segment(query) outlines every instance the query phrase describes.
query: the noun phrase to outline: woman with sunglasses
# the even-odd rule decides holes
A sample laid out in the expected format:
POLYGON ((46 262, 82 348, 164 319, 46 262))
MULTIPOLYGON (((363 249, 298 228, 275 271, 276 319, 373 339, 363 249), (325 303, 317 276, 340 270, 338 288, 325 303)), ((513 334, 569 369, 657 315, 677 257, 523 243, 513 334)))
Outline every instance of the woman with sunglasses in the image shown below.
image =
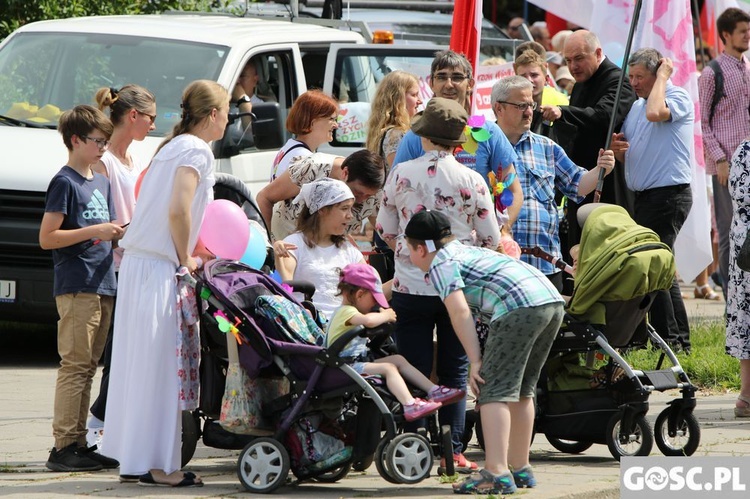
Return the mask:
MULTIPOLYGON (((112 88, 100 88, 96 93, 94 98, 100 111, 109 110, 109 116, 114 126, 109 146, 98 163, 93 167, 94 171, 108 177, 117 217, 113 222, 123 227, 129 224, 135 208, 135 185, 140 174, 148 165, 151 158, 135 156, 128 151, 132 141, 142 141, 150 131, 155 128, 156 104, 154 95, 143 87, 130 83, 119 90, 112 88)), ((112 331, 110 330, 103 357, 104 364, 99 395, 90 408, 91 416, 88 422, 88 444, 101 447, 108 389, 112 344, 112 331)), ((117 275, 122 257, 122 248, 117 247, 113 250, 115 270, 117 275)))

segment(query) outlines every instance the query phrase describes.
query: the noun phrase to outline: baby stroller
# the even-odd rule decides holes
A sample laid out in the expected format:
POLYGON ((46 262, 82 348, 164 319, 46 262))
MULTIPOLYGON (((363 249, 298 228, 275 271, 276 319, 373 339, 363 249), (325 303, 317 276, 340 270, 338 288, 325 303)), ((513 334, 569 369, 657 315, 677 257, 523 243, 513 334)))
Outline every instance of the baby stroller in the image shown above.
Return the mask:
POLYGON ((617 461, 623 456, 644 456, 650 453, 655 439, 660 452, 668 456, 692 456, 700 443, 700 428, 693 411, 696 405, 695 389, 669 346, 645 320, 656 291, 670 288, 675 272, 673 255, 653 231, 636 224, 620 206, 602 206, 591 212, 583 227, 574 291, 537 388, 535 433, 543 433, 554 448, 567 453, 581 453, 596 443, 606 444, 617 461), (643 348, 648 341, 662 352, 656 366, 651 369, 632 368, 620 354, 620 349, 643 348), (682 396, 672 400, 656 419, 653 432, 647 418, 649 393, 677 388, 682 396))
POLYGON ((197 282, 197 291, 205 303, 202 313, 202 335, 215 353, 222 354, 220 345, 226 345, 226 336, 219 328, 218 314, 235 328, 242 341, 239 350, 239 362, 251 379, 277 379, 281 376, 288 381, 288 391, 262 403, 263 418, 279 423, 264 435, 243 436, 248 439, 238 458, 237 474, 242 485, 251 492, 268 493, 285 484, 290 469, 299 480, 337 481, 345 476, 353 462, 374 453, 375 464, 381 476, 394 483, 416 483, 429 476, 434 457, 430 443, 423 434, 399 432, 397 425, 404 416, 394 415, 382 388, 376 387, 354 371, 338 354, 351 339, 369 332, 359 326, 348 331, 328 349, 315 345, 256 311, 256 300, 274 294, 299 306, 291 295, 270 277, 238 262, 220 260, 209 262, 197 282), (384 438, 378 440, 382 426, 385 430, 384 438), (375 442, 366 436, 376 435, 375 442))

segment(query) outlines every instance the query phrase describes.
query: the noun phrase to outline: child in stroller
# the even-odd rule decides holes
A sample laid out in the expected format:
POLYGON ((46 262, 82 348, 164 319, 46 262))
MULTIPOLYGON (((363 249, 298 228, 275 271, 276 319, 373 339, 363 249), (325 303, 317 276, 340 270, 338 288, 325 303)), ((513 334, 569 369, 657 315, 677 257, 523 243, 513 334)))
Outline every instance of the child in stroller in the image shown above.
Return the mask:
MULTIPOLYGON (((341 352, 341 356, 354 358, 352 366, 357 373, 371 375, 383 375, 389 389, 402 405, 405 419, 409 421, 420 419, 438 410, 441 406, 456 402, 465 396, 465 390, 436 385, 399 355, 392 355, 374 359, 369 354, 366 338, 357 337, 341 352), (413 397, 406 384, 404 379, 428 394, 428 400, 413 397)), ((372 329, 387 322, 394 322, 396 318, 395 312, 390 308, 382 290, 382 284, 378 275, 374 268, 366 264, 349 264, 341 270, 338 289, 343 301, 341 306, 334 313, 327 330, 327 346, 332 345, 338 337, 353 326, 361 325, 372 329), (381 310, 372 312, 376 308, 381 310)))
POLYGON ((206 264, 203 276, 198 278, 198 293, 208 305, 202 312, 204 329, 201 336, 218 337, 217 345, 227 338, 217 327, 217 310, 222 311, 222 322, 232 325, 242 340, 239 351, 240 364, 249 377, 255 380, 282 376, 289 381, 289 392, 261 402, 264 419, 276 422, 270 429, 272 435, 251 439, 240 453, 237 470, 240 481, 247 490, 257 493, 269 493, 283 485, 290 469, 299 480, 336 481, 344 477, 356 459, 373 454, 372 448, 359 448, 361 436, 376 435, 374 458, 380 476, 393 483, 418 483, 429 475, 434 460, 432 445, 424 435, 401 431, 396 423, 404 418, 392 412, 393 402, 387 402, 382 390, 358 374, 339 353, 354 338, 368 333, 363 327, 356 327, 345 332, 327 348, 307 343, 287 329, 259 312, 259 302, 277 298, 301 307, 291 295, 269 276, 237 262, 218 260, 206 264))

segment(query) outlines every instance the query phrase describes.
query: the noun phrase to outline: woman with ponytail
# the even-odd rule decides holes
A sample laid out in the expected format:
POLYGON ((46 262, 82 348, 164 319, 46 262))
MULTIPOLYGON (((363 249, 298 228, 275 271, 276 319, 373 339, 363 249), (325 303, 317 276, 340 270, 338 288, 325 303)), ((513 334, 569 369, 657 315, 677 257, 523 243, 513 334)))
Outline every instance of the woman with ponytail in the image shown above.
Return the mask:
MULTIPOLYGON (((133 141, 142 141, 153 128, 156 115, 156 102, 153 94, 141 86, 129 84, 118 90, 114 88, 100 88, 96 93, 94 99, 100 111, 107 110, 114 127, 109 147, 93 170, 109 178, 112 197, 117 217, 113 222, 124 227, 130 223, 135 206, 135 186, 139 175, 147 167, 149 158, 132 155, 128 148, 133 141)), ((88 444, 101 447, 108 391, 112 344, 112 332, 110 331, 107 341, 103 358, 104 365, 98 398, 91 406, 91 416, 88 422, 88 444)), ((117 246, 113 251, 115 272, 119 274, 119 267, 122 259, 123 249, 117 246)))
POLYGON ((137 205, 128 230, 121 243, 125 251, 121 266, 116 309, 110 390, 106 411, 104 449, 120 461, 120 481, 136 481, 145 486, 203 486, 202 480, 192 472, 181 473, 181 412, 197 407, 197 346, 192 321, 183 318, 189 299, 178 284, 176 274, 192 273, 199 265, 199 260, 193 256, 204 211, 213 196, 213 156, 209 143, 222 137, 228 121, 229 93, 214 81, 200 80, 189 84, 182 96, 182 118, 159 148, 142 182, 137 205))

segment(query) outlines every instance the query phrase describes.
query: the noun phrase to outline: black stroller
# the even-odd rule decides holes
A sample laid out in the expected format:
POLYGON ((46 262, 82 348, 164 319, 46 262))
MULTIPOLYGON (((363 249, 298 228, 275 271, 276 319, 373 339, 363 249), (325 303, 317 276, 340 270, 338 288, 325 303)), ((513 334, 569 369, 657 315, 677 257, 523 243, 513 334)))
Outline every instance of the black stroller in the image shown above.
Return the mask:
MULTIPOLYGON (((689 456, 695 452, 700 442, 700 427, 692 410, 696 407, 695 389, 669 346, 645 320, 656 291, 669 288, 675 273, 673 255, 654 232, 636 224, 622 207, 605 205, 592 211, 584 224, 574 289, 563 323, 552 348, 537 389, 535 433, 543 433, 554 448, 567 453, 581 453, 596 443, 607 445, 613 457, 649 455, 655 439, 660 452, 668 456, 689 456), (656 366, 646 369, 630 366, 619 352, 626 349, 643 348, 649 342, 662 352, 656 366), (682 396, 673 400, 656 418, 653 431, 646 417, 651 392, 678 389, 682 396)), ((472 416, 481 445, 481 426, 476 415, 472 416)))

